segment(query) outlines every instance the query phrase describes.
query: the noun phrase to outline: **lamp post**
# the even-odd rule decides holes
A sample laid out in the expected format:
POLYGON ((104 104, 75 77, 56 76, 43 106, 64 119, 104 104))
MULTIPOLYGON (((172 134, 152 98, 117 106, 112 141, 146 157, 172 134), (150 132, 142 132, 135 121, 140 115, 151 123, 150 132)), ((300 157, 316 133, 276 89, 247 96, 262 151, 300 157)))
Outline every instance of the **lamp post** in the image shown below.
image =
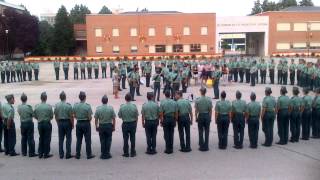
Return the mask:
POLYGON ((6 47, 8 56, 7 56, 8 58, 10 53, 9 48, 9 43, 8 38, 9 30, 7 29, 5 30, 6 38, 6 47))

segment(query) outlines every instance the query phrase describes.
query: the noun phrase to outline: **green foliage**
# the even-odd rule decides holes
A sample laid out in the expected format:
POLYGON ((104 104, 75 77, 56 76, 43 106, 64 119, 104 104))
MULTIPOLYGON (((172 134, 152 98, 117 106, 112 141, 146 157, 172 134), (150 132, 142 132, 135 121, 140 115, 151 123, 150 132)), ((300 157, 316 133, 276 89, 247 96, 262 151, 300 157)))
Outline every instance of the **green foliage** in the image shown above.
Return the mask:
POLYGON ((279 10, 279 5, 276 3, 272 1, 266 0, 264 0, 261 6, 263 12, 271 11, 275 11, 279 10))
POLYGON ((280 8, 281 9, 282 9, 293 6, 297 6, 297 1, 295 0, 280 0, 280 2, 278 4, 280 8))
POLYGON ((52 55, 51 47, 52 47, 53 36, 54 28, 46 21, 41 21, 39 24, 39 32, 40 32, 39 36, 39 40, 36 47, 33 52, 33 55, 44 56, 52 55))
POLYGON ((108 7, 104 5, 100 11, 99 14, 112 14, 112 12, 108 7))
POLYGON ((73 24, 85 24, 86 14, 91 14, 91 12, 88 8, 87 6, 80 4, 82 5, 75 5, 75 6, 70 12, 70 19, 73 24))
POLYGON ((258 0, 254 2, 254 7, 252 8, 251 15, 253 15, 258 14, 262 12, 261 4, 260 0, 258 0))
POLYGON ((313 4, 312 0, 302 0, 299 2, 299 6, 314 6, 314 2, 313 4))

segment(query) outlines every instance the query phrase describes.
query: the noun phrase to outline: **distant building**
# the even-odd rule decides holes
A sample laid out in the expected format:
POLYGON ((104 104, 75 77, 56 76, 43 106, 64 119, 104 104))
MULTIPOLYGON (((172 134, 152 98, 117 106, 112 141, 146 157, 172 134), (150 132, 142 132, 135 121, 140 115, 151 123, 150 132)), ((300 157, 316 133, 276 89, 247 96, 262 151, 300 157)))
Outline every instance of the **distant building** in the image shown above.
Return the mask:
POLYGON ((18 12, 22 12, 26 10, 24 7, 17 5, 13 5, 15 4, 8 3, 4 1, 0 1, 0 14, 3 14, 5 9, 10 8, 17 10, 18 12))
POLYGON ((40 14, 40 21, 46 21, 51 25, 53 26, 55 24, 55 20, 56 14, 54 13, 42 13, 44 14, 40 14))

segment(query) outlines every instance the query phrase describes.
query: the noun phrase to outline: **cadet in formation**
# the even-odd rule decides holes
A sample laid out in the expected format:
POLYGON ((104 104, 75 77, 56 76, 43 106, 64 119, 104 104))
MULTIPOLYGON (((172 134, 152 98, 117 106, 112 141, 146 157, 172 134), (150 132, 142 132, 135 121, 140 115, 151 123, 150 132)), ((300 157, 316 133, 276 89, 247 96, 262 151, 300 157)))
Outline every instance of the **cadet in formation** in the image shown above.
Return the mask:
MULTIPOLYGON (((304 140, 308 140, 310 137, 310 130, 311 122, 312 120, 316 121, 316 119, 312 119, 312 111, 313 99, 309 94, 309 88, 304 88, 303 91, 304 95, 302 99, 302 119, 302 139, 304 140)), ((298 142, 299 139, 294 139, 293 143, 294 142, 298 142)))
MULTIPOLYGON (((280 95, 278 98, 276 107, 277 119, 278 131, 278 135, 280 139, 279 142, 276 143, 280 145, 285 145, 288 143, 289 129, 289 113, 290 99, 287 95, 286 97, 287 91, 287 90, 285 86, 282 86, 280 90, 280 95)), ((292 118, 296 118, 295 115, 296 114, 291 114, 295 116, 290 117, 292 118)))
POLYGON ((102 60, 101 63, 102 74, 102 78, 107 78, 106 72, 107 66, 107 62, 104 60, 102 60))
POLYGON ((84 61, 82 60, 80 64, 80 68, 81 80, 85 80, 86 78, 85 68, 86 66, 84 61))
POLYGON ((243 100, 241 100, 242 95, 240 91, 237 91, 236 94, 236 100, 232 102, 232 120, 234 135, 234 148, 238 149, 242 149, 243 147, 243 143, 245 124, 245 118, 246 106, 246 102, 243 100))
POLYGON ((74 62, 73 66, 74 72, 74 80, 78 80, 79 78, 78 74, 79 70, 78 71, 79 67, 79 66, 78 62, 74 62))
POLYGON ((55 59, 54 64, 53 62, 55 72, 56 80, 59 80, 59 76, 60 66, 60 61, 56 60, 55 59))
MULTIPOLYGON (((301 125, 301 115, 303 111, 303 102, 301 97, 299 97, 299 92, 300 94, 299 88, 295 87, 294 86, 292 90, 293 96, 290 100, 289 110, 290 114, 290 128, 291 136, 290 141, 293 142, 299 141, 301 125)), ((311 117, 311 114, 310 115, 311 117)))
POLYGON ((220 79, 222 76, 222 71, 221 73, 219 65, 216 65, 215 67, 215 71, 211 73, 213 73, 212 77, 214 82, 213 83, 214 95, 214 99, 219 99, 219 83, 220 79))
POLYGON ((63 68, 65 80, 68 80, 69 70, 69 59, 66 59, 63 63, 63 68))
POLYGON ((274 97, 272 95, 271 97, 272 91, 270 87, 267 87, 265 90, 265 96, 262 103, 262 111, 261 115, 262 121, 262 129, 265 135, 265 142, 261 145, 268 147, 269 147, 272 145, 273 139, 273 134, 274 122, 276 114, 276 101, 274 97))
POLYGON ((161 81, 161 77, 160 70, 156 70, 156 74, 154 74, 152 78, 154 82, 154 98, 157 98, 157 101, 160 101, 160 97, 161 81))
POLYGON ((256 102, 256 95, 255 93, 251 93, 250 98, 251 102, 249 103, 248 104, 246 110, 246 122, 248 125, 248 132, 250 144, 250 148, 255 149, 257 148, 258 144, 257 145, 258 140, 259 128, 259 122, 261 111, 261 106, 259 102, 256 102))
POLYGON ((86 64, 88 76, 88 79, 92 79, 92 68, 93 66, 91 62, 90 61, 86 64))
POLYGON ((313 138, 319 139, 320 137, 320 89, 319 87, 316 91, 316 96, 313 102, 313 107, 312 111, 313 113, 312 130, 312 138, 313 138))
POLYGON ((96 60, 95 63, 93 65, 95 77, 95 79, 98 79, 99 77, 99 65, 96 60))

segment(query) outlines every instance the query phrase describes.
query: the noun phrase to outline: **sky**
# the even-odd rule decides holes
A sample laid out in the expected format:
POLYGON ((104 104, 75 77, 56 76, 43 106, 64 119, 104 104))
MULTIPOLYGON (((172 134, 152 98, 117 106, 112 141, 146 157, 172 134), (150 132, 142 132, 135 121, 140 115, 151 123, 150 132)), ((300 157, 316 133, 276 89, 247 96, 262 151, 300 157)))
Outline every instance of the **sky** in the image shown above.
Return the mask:
MULTIPOLYGON (((207 12, 213 12, 217 13, 217 16, 242 16, 246 15, 250 13, 253 6, 253 2, 256 0, 6 0, 6 2, 12 3, 17 5, 21 4, 25 5, 30 12, 34 15, 38 16, 42 13, 56 13, 58 9, 61 5, 65 5, 69 11, 73 8, 75 4, 83 4, 89 7, 92 13, 98 13, 102 6, 105 5, 111 10, 120 8, 124 11, 136 11, 137 8, 141 9, 146 8, 150 11, 173 11, 173 10, 187 13, 192 12, 202 13, 207 12)), ((315 5, 320 6, 320 0, 313 0, 315 5)))

